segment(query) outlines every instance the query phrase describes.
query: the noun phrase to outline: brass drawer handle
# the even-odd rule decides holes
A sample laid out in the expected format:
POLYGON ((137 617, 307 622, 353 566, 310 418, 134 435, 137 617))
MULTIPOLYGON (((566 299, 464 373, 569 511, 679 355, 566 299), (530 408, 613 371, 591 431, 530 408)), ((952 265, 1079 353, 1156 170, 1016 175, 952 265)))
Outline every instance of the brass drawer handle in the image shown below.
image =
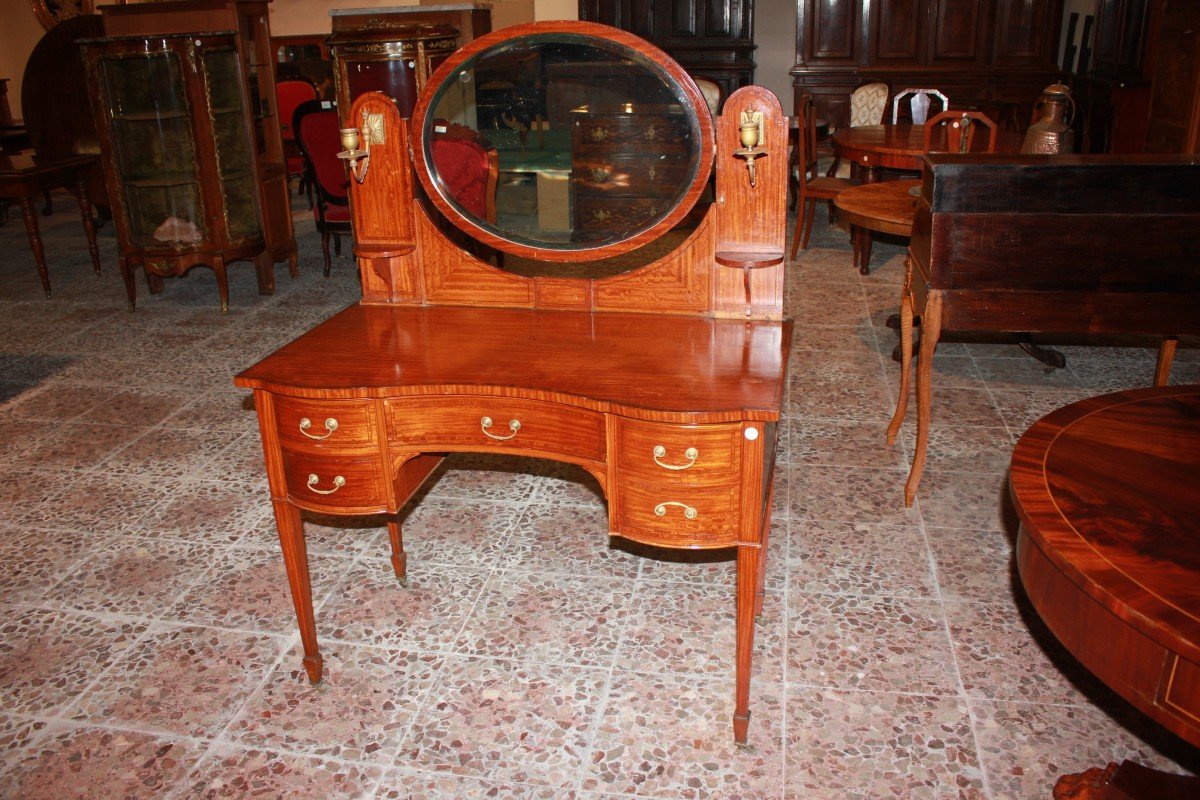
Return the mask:
POLYGON ((665 469, 678 471, 687 469, 694 465, 698 457, 698 450, 694 447, 687 448, 684 452, 684 456, 688 459, 688 463, 676 465, 665 463, 660 459, 666 456, 667 452, 666 448, 662 445, 656 445, 653 449, 654 462, 665 469))
POLYGON ((655 516, 662 517, 667 513, 667 506, 674 506, 682 508, 685 519, 692 520, 697 517, 697 510, 694 508, 682 503, 671 501, 658 504, 654 509, 655 516))
POLYGON ((326 490, 316 488, 316 484, 320 481, 319 475, 312 473, 308 476, 307 485, 310 490, 316 493, 324 495, 330 495, 336 492, 346 484, 346 479, 340 475, 336 475, 333 479, 332 484, 333 488, 326 490))
POLYGON ((487 416, 483 416, 480 422, 482 432, 490 438, 497 440, 509 440, 516 436, 521 426, 520 420, 512 419, 508 424, 511 433, 507 435, 499 435, 492 433, 488 430, 493 424, 493 420, 487 416))
POLYGON ((334 418, 328 418, 323 422, 327 432, 322 435, 315 435, 308 432, 312 425, 310 418, 304 417, 299 422, 299 429, 302 434, 311 439, 316 440, 323 440, 328 438, 332 433, 338 429, 338 421, 334 418))
POLYGON ((602 183, 608 180, 611 176, 611 170, 604 168, 593 168, 591 171, 591 177, 595 182, 602 183))

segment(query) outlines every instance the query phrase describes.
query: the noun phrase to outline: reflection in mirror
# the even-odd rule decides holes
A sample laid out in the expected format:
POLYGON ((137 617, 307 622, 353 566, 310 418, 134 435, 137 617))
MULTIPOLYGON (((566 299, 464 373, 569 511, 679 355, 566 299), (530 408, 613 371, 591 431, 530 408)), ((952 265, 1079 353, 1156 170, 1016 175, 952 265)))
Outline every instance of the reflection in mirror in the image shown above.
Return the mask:
MULTIPOLYGON (((624 44, 579 34, 548 33, 504 41, 465 60, 436 90, 427 107, 422 135, 423 155, 442 198, 481 229, 518 245, 560 251, 591 250, 626 240, 662 221, 683 201, 701 171, 701 119, 681 87, 663 68, 624 44)), ((638 265, 626 260, 622 271, 638 265)))

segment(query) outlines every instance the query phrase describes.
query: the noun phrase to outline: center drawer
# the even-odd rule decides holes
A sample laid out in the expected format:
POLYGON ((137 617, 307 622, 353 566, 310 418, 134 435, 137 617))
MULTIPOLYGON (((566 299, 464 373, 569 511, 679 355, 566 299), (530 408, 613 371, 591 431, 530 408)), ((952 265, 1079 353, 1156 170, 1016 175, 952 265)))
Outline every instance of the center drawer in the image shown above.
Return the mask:
POLYGON ((459 396, 455 397, 413 397, 387 401, 386 408, 389 441, 393 447, 413 446, 427 450, 442 447, 450 449, 510 449, 604 461, 606 452, 605 421, 603 413, 553 403, 516 398, 459 396))

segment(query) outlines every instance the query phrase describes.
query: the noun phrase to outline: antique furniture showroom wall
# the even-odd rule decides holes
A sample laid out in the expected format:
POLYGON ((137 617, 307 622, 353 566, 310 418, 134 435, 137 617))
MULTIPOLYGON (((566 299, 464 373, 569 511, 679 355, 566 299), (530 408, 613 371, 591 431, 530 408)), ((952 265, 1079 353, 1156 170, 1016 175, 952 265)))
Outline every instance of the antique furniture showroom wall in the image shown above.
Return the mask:
POLYGON ((592 23, 546 22, 515 27, 477 39, 449 58, 431 77, 408 124, 390 97, 368 92, 342 112, 363 299, 237 376, 236 384, 254 390, 273 504, 311 681, 322 678, 301 510, 344 515, 387 513, 397 576, 406 570, 398 513, 445 453, 468 451, 533 456, 579 464, 595 476, 608 501, 612 534, 667 549, 737 549, 735 738, 745 742, 749 720, 749 680, 755 616, 760 610, 775 450, 791 331, 782 314, 787 122, 774 95, 756 86, 733 93, 715 127, 697 87, 666 54, 628 33, 592 23), (473 214, 478 198, 462 196, 461 162, 439 161, 441 136, 479 139, 496 151, 503 180, 486 219, 473 214), (464 234, 503 253, 494 266, 451 241, 442 215, 464 234), (706 209, 697 206, 715 169, 715 201, 706 209), (497 107, 499 86, 511 104, 497 107), (421 188, 433 205, 417 200, 421 188))

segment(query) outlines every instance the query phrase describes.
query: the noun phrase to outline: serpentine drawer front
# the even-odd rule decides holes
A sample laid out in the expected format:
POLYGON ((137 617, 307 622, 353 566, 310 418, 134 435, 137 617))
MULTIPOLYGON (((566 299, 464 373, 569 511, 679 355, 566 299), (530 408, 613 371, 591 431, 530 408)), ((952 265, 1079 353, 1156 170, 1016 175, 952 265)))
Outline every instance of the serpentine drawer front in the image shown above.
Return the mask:
POLYGON ((393 448, 479 448, 483 446, 600 461, 604 460, 606 451, 605 418, 602 413, 554 403, 516 398, 471 396, 452 397, 411 397, 386 401, 389 442, 393 448))
POLYGON ((299 446, 303 449, 316 448, 324 451, 349 449, 375 445, 379 442, 378 431, 370 400, 317 400, 296 398, 276 395, 274 401, 279 433, 285 447, 299 446))
POLYGON ((668 546, 684 543, 712 547, 736 544, 741 494, 742 433, 740 424, 674 425, 620 419, 618 423, 616 463, 617 488, 613 514, 614 527, 623 535, 640 541, 668 546))
POLYGON ((380 458, 376 455, 356 458, 331 456, 321 453, 305 453, 284 448, 282 455, 289 499, 301 507, 324 510, 336 508, 351 511, 369 512, 386 510, 387 498, 387 486, 380 458))

